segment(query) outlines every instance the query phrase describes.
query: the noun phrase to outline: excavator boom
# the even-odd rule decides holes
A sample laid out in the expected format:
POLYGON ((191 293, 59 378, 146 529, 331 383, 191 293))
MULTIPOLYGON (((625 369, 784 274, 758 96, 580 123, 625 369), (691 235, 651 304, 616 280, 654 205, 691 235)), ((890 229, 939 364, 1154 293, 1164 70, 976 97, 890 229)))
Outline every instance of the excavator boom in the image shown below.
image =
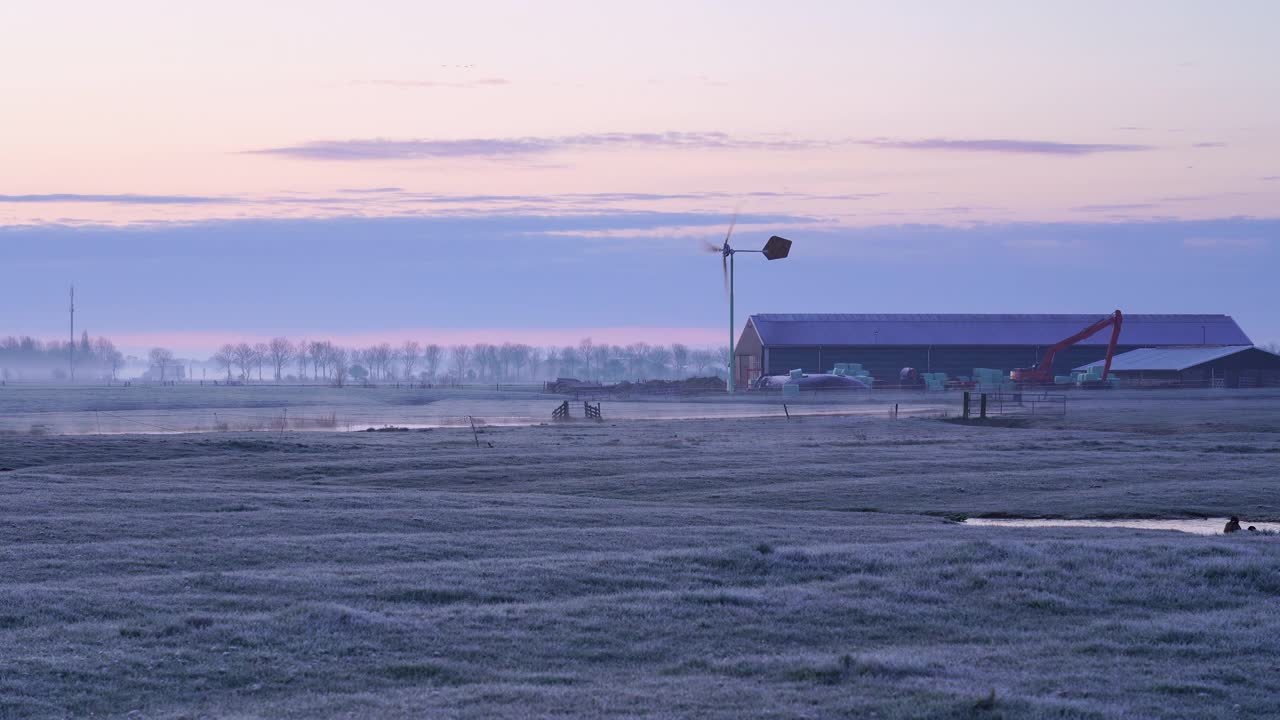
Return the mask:
POLYGON ((1013 370, 1012 379, 1019 382, 1042 383, 1052 382, 1053 377, 1053 364, 1058 352, 1072 346, 1109 326, 1112 330, 1105 359, 1102 377, 1103 381, 1107 379, 1123 322, 1123 313, 1117 309, 1113 314, 1103 318, 1071 336, 1056 343, 1047 349, 1037 368, 1013 370))

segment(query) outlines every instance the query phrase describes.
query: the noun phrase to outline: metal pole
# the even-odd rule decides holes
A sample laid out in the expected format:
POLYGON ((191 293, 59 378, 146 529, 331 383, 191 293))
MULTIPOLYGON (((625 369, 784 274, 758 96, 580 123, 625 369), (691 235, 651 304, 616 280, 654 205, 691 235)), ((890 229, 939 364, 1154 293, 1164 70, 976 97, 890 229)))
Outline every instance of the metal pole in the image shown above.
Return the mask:
POLYGON ((734 253, 730 251, 729 260, 729 266, 730 270, 729 275, 729 301, 730 305, 729 326, 729 376, 727 386, 728 394, 734 393, 734 378, 736 370, 736 362, 734 344, 735 339, 734 334, 734 253))

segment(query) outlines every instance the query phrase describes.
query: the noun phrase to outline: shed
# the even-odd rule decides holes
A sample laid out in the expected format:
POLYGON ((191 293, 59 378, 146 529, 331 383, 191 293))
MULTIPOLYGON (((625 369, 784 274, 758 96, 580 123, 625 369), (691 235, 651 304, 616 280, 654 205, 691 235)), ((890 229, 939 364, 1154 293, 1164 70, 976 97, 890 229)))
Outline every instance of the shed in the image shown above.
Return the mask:
MULTIPOLYGON (((1144 385, 1168 385, 1243 388, 1280 385, 1280 356, 1252 346, 1226 346, 1222 347, 1189 347, 1143 348, 1115 355, 1110 372, 1129 384, 1144 385)), ((1075 368, 1080 372, 1102 364, 1101 360, 1075 368)))

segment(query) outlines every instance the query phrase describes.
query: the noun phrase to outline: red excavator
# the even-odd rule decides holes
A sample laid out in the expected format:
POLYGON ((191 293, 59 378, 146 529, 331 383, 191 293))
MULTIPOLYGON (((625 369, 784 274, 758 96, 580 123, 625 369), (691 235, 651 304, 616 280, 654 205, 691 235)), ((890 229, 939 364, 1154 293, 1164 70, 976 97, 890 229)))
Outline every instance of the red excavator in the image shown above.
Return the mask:
POLYGON ((1045 353, 1038 366, 1034 368, 1012 370, 1011 377, 1012 381, 1028 384, 1050 384, 1054 382, 1053 363, 1057 353, 1089 337, 1110 325, 1112 330, 1101 378, 1104 383, 1108 376, 1123 322, 1123 316, 1120 310, 1116 310, 1114 314, 1103 318, 1077 333, 1051 346, 1045 353))

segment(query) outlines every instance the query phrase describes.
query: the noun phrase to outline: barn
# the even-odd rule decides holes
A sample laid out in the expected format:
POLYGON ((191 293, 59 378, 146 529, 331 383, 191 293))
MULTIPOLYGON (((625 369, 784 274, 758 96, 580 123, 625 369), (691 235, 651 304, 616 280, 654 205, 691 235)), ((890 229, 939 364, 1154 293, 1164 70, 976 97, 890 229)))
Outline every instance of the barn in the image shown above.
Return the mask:
MULTIPOLYGON (((1114 356, 1110 372, 1122 380, 1125 385, 1248 388, 1280 385, 1280 356, 1251 346, 1227 346, 1219 347, 1142 348, 1114 356)), ((1099 361, 1075 369, 1086 372, 1091 366, 1100 365, 1099 361)))
MULTIPOLYGON (((783 374, 798 367, 808 373, 830 372, 836 363, 861 363, 877 379, 895 382, 902 367, 912 367, 922 372, 944 372, 952 376, 969 376, 975 368, 1011 369, 1035 366, 1047 348, 1099 320, 1105 313, 1091 314, 756 314, 749 317, 735 347, 736 385, 745 386, 763 374, 783 374)), ((1126 314, 1116 352, 1149 348, 1199 346, 1248 346, 1254 344, 1230 316, 1189 314, 1126 314)), ((1105 329, 1056 355, 1055 374, 1104 358, 1111 331, 1105 329)))

